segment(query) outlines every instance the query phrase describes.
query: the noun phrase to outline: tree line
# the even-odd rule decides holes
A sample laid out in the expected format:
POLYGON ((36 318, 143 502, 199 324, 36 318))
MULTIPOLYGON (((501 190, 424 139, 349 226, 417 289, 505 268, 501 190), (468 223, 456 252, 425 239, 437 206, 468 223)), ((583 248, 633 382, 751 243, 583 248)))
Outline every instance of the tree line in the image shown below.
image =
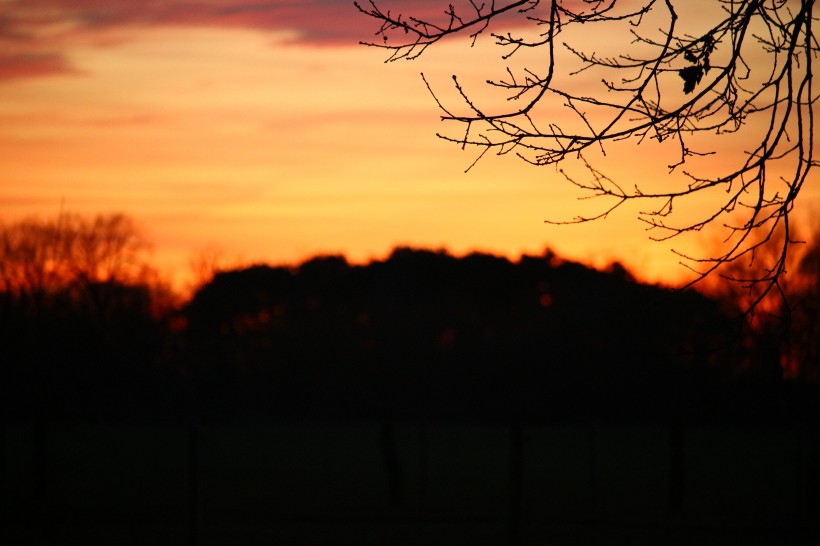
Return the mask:
POLYGON ((313 257, 297 266, 252 265, 217 272, 185 301, 174 300, 147 263, 144 242, 129 218, 112 214, 91 218, 65 215, 50 221, 27 220, 0 229, 0 315, 5 415, 11 419, 175 420, 180 419, 433 419, 543 421, 642 420, 671 422, 736 420, 770 421, 812 418, 818 408, 818 252, 812 248, 795 268, 797 283, 788 318, 773 305, 753 323, 737 320, 738 294, 683 291, 639 283, 619 264, 599 271, 548 252, 515 260, 478 252, 458 258, 445 251, 399 247, 385 259, 358 266, 337 255, 313 257))

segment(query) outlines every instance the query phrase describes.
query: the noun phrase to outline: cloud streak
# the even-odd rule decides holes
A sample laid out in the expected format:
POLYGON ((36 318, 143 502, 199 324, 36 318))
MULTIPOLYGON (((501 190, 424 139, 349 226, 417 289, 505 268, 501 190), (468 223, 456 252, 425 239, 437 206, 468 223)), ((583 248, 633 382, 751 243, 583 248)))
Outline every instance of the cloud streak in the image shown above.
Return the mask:
POLYGON ((59 74, 79 73, 62 55, 55 53, 31 51, 8 55, 0 55, 0 81, 5 81, 38 77, 59 74))
POLYGON ((367 24, 350 2, 325 0, 293 1, 272 0, 252 2, 240 0, 99 0, 10 0, 0 19, 0 69, 0 82, 46 76, 68 74, 76 72, 69 59, 68 50, 79 45, 103 46, 122 41, 139 28, 172 27, 199 27, 251 29, 261 31, 291 31, 297 41, 309 44, 354 44, 366 31, 367 24))
MULTIPOLYGON (((0 4, 4 9, 0 16, 0 82, 23 78, 76 73, 67 53, 71 47, 79 45, 100 47, 126 41, 141 28, 169 27, 243 29, 265 32, 287 32, 290 42, 312 46, 349 46, 372 39, 379 26, 378 22, 360 13, 353 5, 352 0, 35 0, 0 0, 0 4)), ((436 20, 446 21, 445 9, 451 2, 463 13, 472 11, 469 0, 377 0, 382 10, 436 20)), ((368 0, 359 0, 366 9, 368 0)))
MULTIPOLYGON (((352 45, 372 37, 378 25, 355 9, 351 0, 116 0, 5 0, 0 20, 0 82, 11 80, 76 72, 67 56, 67 50, 76 45, 102 46, 123 41, 130 32, 147 27, 231 28, 256 30, 262 32, 285 31, 293 35, 292 41, 306 45, 352 45)), ((409 13, 431 14, 431 2, 422 0, 386 0, 385 5, 399 5, 409 13)), ((433 1, 432 5, 437 12, 447 6, 433 1)))

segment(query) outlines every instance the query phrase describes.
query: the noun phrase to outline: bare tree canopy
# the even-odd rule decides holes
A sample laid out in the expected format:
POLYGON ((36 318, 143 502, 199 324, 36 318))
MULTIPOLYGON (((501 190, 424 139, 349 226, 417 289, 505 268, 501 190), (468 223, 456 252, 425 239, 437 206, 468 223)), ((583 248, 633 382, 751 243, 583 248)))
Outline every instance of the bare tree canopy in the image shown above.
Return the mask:
MULTIPOLYGON (((356 8, 379 23, 375 39, 364 44, 387 50, 389 61, 415 59, 450 36, 463 35, 474 45, 488 35, 499 50, 500 76, 478 86, 466 84, 460 75, 452 75, 452 89, 443 91, 422 75, 449 129, 438 136, 479 153, 514 154, 537 166, 554 166, 587 197, 602 197, 605 205, 598 212, 552 223, 580 223, 602 218, 629 201, 645 202, 639 217, 646 224, 653 239, 664 240, 718 226, 721 231, 721 249, 710 257, 678 253, 702 278, 729 262, 755 262, 756 250, 781 232, 779 252, 754 273, 733 280, 765 287, 764 293, 777 288, 794 237, 792 227, 794 203, 818 163, 814 155, 814 105, 818 96, 811 77, 819 46, 813 32, 813 0, 718 0, 714 2, 689 2, 670 0, 470 0, 442 6, 438 14, 413 14, 385 9, 386 0, 356 3, 356 8), (622 145, 654 142, 674 147, 674 158, 663 181, 616 182, 595 166, 609 150, 622 145), (681 216, 678 209, 700 195, 711 204, 681 216), (569 161, 580 165, 582 176, 563 167, 569 161)), ((393 0, 393 5, 415 6, 408 0, 393 0)))
POLYGON ((57 217, 49 219, 28 218, 8 225, 0 224, 0 291, 16 295, 27 293, 43 293, 63 289, 70 285, 112 282, 119 283, 132 283, 141 281, 149 268, 144 255, 148 245, 132 218, 121 214, 102 214, 91 217, 62 212, 57 217))

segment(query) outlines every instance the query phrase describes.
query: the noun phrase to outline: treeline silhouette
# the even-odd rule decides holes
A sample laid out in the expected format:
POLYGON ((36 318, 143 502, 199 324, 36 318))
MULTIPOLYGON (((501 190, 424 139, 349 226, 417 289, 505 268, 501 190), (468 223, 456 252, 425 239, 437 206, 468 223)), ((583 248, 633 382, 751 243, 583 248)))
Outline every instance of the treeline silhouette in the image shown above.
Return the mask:
MULTIPOLYGON (((287 419, 463 420, 533 422, 641 421, 682 422, 771 422, 817 419, 819 382, 809 372, 796 377, 783 376, 783 333, 774 328, 746 337, 725 303, 693 291, 678 291, 636 282, 621 265, 602 272, 548 253, 514 260, 478 253, 459 258, 442 251, 397 247, 388 258, 363 265, 350 265, 343 256, 319 256, 294 267, 258 265, 219 272, 180 307, 168 305, 167 294, 148 276, 79 272, 69 267, 57 283, 5 283, 0 297, 0 339, 2 343, 4 412, 9 419, 158 420, 287 419)), ((13 267, 15 242, 4 232, 5 280, 13 267)), ((803 350, 801 370, 817 370, 817 352, 803 350)), ((816 313, 805 313, 815 323, 806 323, 816 334, 816 313)))
POLYGON ((184 308, 188 324, 182 335, 186 365, 197 394, 197 410, 208 416, 233 413, 311 417, 358 417, 547 420, 766 420, 784 418, 796 411, 790 385, 783 381, 776 350, 748 353, 739 339, 737 326, 717 302, 694 292, 679 292, 635 282, 619 265, 603 272, 547 254, 539 257, 526 256, 515 262, 482 253, 456 258, 443 252, 398 247, 386 260, 353 267, 340 256, 317 257, 296 268, 258 266, 219 274, 184 308))

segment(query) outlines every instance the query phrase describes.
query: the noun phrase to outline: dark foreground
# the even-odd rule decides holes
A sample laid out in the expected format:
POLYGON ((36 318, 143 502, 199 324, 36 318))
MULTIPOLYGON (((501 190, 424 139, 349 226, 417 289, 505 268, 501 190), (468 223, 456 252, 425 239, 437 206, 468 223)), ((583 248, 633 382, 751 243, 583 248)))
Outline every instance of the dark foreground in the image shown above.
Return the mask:
POLYGON ((820 370, 818 284, 800 298, 788 321, 771 317, 753 328, 727 311, 727 302, 637 282, 621 267, 599 272, 549 255, 510 260, 477 254, 458 259, 444 253, 404 248, 367 266, 352 266, 340 257, 319 257, 295 268, 258 266, 218 274, 183 306, 163 308, 155 287, 79 278, 54 286, 27 286, 0 294, 0 403, 3 415, 1 473, 4 544, 327 545, 690 545, 820 544, 820 370))
POLYGON ((3 431, 3 508, 6 518, 5 544, 298 545, 350 544, 361 545, 648 545, 817 544, 820 537, 820 436, 815 429, 795 427, 741 426, 671 428, 652 425, 512 425, 502 424, 327 422, 186 425, 90 424, 7 425, 3 431))

